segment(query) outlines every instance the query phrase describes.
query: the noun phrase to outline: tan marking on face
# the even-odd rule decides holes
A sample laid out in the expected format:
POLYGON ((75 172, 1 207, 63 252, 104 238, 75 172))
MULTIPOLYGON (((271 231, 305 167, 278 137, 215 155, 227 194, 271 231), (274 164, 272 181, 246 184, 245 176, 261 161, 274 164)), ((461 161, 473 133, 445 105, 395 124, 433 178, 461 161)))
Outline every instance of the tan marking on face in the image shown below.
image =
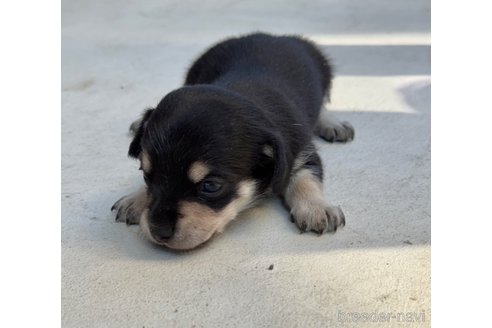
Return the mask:
POLYGON ((188 171, 188 176, 190 180, 194 183, 198 183, 202 180, 209 174, 210 170, 206 164, 200 161, 198 161, 193 163, 190 167, 188 171))
MULTIPOLYGON (((179 204, 179 211, 181 216, 177 222, 174 235, 163 245, 175 249, 191 249, 203 243, 212 237, 215 232, 222 232, 226 225, 231 221, 242 211, 250 206, 254 200, 255 191, 256 189, 255 182, 247 180, 239 183, 237 197, 229 203, 226 207, 219 211, 216 211, 207 206, 196 202, 182 201, 179 204)), ((141 219, 141 229, 148 239, 155 243, 159 244, 150 234, 148 219, 148 210, 144 210, 141 219)))
POLYGON ((140 156, 141 166, 144 172, 149 173, 151 169, 151 166, 150 157, 146 151, 144 150, 143 149, 140 156))

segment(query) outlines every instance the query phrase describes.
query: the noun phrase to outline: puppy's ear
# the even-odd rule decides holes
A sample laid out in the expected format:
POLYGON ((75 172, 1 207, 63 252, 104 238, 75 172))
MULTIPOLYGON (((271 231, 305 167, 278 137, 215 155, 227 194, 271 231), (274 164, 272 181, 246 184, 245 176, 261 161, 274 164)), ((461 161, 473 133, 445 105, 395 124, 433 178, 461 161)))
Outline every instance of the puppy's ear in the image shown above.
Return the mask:
POLYGON ((129 147, 128 155, 134 158, 138 158, 142 150, 141 141, 144 132, 147 124, 147 122, 151 115, 154 109, 147 109, 143 114, 141 119, 138 120, 131 124, 130 128, 130 132, 132 133, 134 137, 129 147))
POLYGON ((291 161, 287 152, 285 144, 283 140, 278 134, 268 133, 266 142, 263 146, 262 150, 263 154, 273 159, 273 171, 271 181, 272 189, 274 193, 278 194, 282 194, 286 187, 288 182, 291 169, 291 161))

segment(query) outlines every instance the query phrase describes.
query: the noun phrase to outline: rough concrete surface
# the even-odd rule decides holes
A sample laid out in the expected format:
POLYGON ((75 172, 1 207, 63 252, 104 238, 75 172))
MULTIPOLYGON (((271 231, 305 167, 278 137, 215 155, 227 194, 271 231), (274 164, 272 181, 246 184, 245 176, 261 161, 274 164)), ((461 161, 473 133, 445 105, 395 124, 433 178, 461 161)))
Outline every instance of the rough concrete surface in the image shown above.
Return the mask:
POLYGON ((63 0, 62 8, 62 327, 277 327, 430 326, 430 1, 382 0, 351 1, 343 0, 313 1, 153 1, 63 0), (330 108, 356 128, 356 139, 345 145, 317 142, 326 170, 325 188, 327 201, 342 206, 347 218, 347 227, 333 235, 300 234, 278 201, 274 200, 244 214, 203 248, 182 255, 154 246, 142 238, 138 228, 115 222, 110 208, 114 201, 142 184, 138 163, 127 158, 128 126, 147 106, 154 106, 168 92, 180 86, 186 69, 197 55, 213 42, 226 37, 258 30, 282 34, 301 34, 314 39, 333 60, 337 70, 330 108))

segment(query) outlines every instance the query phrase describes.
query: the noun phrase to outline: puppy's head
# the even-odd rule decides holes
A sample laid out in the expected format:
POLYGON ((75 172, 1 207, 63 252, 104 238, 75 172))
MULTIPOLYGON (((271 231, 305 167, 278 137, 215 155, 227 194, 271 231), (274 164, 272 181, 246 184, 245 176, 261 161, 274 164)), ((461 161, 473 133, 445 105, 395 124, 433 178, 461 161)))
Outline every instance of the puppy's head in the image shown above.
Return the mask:
POLYGON ((249 206, 261 194, 270 190, 280 192, 286 185, 289 161, 281 138, 275 134, 256 106, 240 96, 214 87, 193 86, 179 89, 167 95, 156 108, 147 110, 144 114, 129 149, 129 155, 140 160, 147 188, 149 203, 140 220, 142 229, 149 239, 155 243, 177 249, 191 249, 207 241, 215 232, 219 232, 241 211, 249 206))

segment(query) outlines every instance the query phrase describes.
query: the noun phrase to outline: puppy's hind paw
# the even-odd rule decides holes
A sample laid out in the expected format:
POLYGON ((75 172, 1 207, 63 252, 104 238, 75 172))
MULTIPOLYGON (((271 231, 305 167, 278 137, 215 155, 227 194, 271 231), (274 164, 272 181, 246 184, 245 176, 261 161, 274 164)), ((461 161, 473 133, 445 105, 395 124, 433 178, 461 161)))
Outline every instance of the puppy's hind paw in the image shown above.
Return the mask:
POLYGON ((316 134, 325 140, 329 142, 348 142, 353 140, 355 134, 354 129, 349 122, 344 121, 342 122, 329 122, 329 124, 319 125, 316 128, 316 134))

